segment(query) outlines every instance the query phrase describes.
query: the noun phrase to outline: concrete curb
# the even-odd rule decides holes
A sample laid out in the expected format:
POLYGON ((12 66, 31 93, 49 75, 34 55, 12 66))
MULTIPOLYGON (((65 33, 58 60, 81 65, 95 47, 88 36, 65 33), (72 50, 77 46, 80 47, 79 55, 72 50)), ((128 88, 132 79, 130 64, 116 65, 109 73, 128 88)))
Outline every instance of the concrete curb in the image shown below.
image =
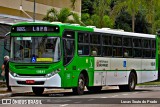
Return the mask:
POLYGON ((8 93, 4 94, 0 94, 0 99, 7 98, 12 96, 12 93, 8 93))
POLYGON ((138 87, 142 88, 145 87, 160 87, 160 85, 143 85, 141 86, 135 86, 138 87))

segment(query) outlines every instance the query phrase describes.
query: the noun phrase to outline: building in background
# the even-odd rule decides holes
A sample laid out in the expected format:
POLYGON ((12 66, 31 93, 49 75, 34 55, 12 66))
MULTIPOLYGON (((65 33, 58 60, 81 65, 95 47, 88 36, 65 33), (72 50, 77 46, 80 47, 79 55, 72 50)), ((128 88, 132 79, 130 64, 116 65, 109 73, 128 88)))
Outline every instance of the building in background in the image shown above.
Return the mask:
MULTIPOLYGON (((74 12, 80 15, 81 17, 81 0, 76 0, 74 8, 74 11, 73 9, 71 5, 73 5, 72 4, 71 0, 0 0, 1 4, 0 2, 0 65, 2 65, 3 61, 3 56, 9 54, 8 52, 4 50, 4 40, 5 34, 9 32, 10 30, 11 25, 14 23, 28 21, 33 21, 33 19, 34 17, 36 21, 41 21, 46 14, 48 9, 54 8, 58 10, 59 10, 62 8, 69 8, 74 12), (35 9, 35 13, 34 15, 34 11, 35 9)), ((1 68, 0 71, 1 73, 1 68)))
POLYGON ((73 5, 72 4, 71 0, 6 0, 1 0, 0 7, 0 23, 15 23, 21 21, 32 21, 34 17, 34 1, 35 1, 35 19, 38 20, 42 20, 43 18, 46 14, 47 10, 48 10, 54 7, 55 8, 58 10, 65 7, 65 8, 69 8, 74 12, 80 15, 81 17, 81 0, 76 0, 74 8, 74 11, 73 9, 71 5, 73 5))

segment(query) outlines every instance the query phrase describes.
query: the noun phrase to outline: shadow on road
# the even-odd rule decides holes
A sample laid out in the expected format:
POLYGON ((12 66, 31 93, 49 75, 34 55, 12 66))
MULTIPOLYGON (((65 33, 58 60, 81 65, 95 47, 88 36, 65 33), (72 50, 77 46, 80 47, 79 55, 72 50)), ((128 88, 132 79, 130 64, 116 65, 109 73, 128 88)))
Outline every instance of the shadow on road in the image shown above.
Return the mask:
MULTIPOLYGON (((50 91, 52 92, 47 92, 46 94, 46 91, 43 95, 39 96, 35 96, 35 94, 31 92, 23 93, 13 93, 11 97, 15 97, 24 96, 29 97, 30 96, 35 97, 33 96, 38 97, 62 97, 75 96, 79 96, 71 92, 57 92, 59 93, 55 92, 57 93, 50 91)), ((85 91, 83 96, 88 95, 105 94, 109 93, 107 94, 114 93, 122 93, 126 91, 121 91, 118 89, 110 89, 108 90, 103 90, 99 92, 94 93, 96 92, 85 91)), ((137 89, 134 91, 132 92, 134 92, 149 91, 153 91, 150 89, 151 90, 147 89, 137 89)), ((131 92, 129 92, 129 93, 133 93, 131 92)))

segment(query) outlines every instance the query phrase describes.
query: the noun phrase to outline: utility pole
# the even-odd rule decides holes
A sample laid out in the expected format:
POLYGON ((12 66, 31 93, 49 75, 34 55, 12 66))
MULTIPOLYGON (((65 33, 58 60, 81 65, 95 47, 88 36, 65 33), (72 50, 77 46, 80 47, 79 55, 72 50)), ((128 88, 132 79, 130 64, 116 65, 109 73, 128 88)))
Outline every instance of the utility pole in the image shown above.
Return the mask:
POLYGON ((33 22, 35 22, 35 17, 36 5, 36 1, 34 0, 34 9, 33 18, 33 22))

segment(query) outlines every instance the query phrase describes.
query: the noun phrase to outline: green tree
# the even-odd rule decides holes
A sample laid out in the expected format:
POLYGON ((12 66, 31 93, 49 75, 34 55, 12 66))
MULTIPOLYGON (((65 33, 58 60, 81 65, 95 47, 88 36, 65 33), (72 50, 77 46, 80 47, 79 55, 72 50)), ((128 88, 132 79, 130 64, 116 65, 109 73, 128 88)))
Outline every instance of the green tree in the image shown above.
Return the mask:
POLYGON ((48 11, 46 15, 43 19, 45 21, 50 21, 50 22, 54 21, 58 21, 64 23, 75 23, 82 24, 83 26, 83 24, 80 20, 80 16, 79 18, 78 14, 71 12, 71 10, 67 8, 62 8, 59 12, 55 9, 53 8, 49 10, 48 11), (73 19, 69 18, 72 16, 73 19))
POLYGON ((144 0, 144 3, 143 3, 145 7, 146 13, 146 18, 147 20, 151 25, 152 30, 151 31, 153 35, 156 31, 157 27, 160 27, 158 23, 160 22, 160 11, 159 13, 160 7, 160 0, 144 0))
POLYGON ((141 0, 119 0, 115 1, 115 4, 111 13, 111 15, 114 20, 114 22, 118 14, 119 15, 121 13, 122 9, 125 9, 132 17, 132 32, 134 32, 135 28, 135 17, 139 10, 139 8, 141 4, 141 0))
POLYGON ((95 15, 91 16, 95 18, 94 21, 94 22, 98 24, 96 24, 98 28, 99 26, 101 28, 102 27, 106 27, 105 23, 108 23, 104 21, 106 20, 105 19, 107 20, 105 21, 110 20, 112 24, 113 20, 112 22, 111 20, 108 15, 108 14, 110 10, 110 8, 111 0, 94 0, 94 1, 93 5, 94 3, 93 7, 95 12, 94 11, 95 15))

